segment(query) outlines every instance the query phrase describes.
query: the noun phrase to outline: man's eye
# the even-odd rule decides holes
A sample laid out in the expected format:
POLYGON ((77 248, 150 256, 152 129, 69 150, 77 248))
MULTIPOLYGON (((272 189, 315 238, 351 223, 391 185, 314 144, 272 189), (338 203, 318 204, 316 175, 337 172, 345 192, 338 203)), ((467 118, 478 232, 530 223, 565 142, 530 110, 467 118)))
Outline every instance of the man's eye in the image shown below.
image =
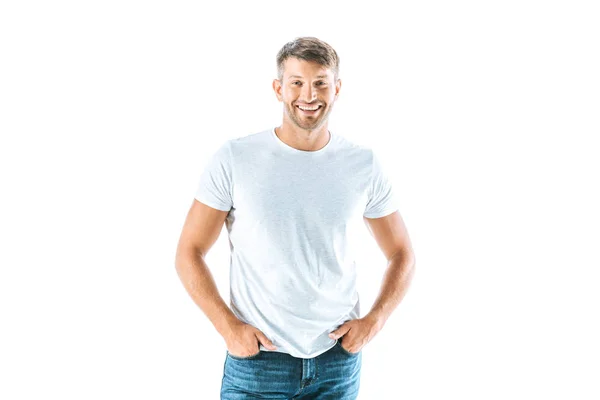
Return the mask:
POLYGON ((319 83, 318 81, 318 85, 322 85, 320 86, 326 85, 326 82, 324 82, 320 81, 319 83))
POLYGON ((302 83, 298 81, 294 81, 296 82, 292 82, 293 85, 302 83))

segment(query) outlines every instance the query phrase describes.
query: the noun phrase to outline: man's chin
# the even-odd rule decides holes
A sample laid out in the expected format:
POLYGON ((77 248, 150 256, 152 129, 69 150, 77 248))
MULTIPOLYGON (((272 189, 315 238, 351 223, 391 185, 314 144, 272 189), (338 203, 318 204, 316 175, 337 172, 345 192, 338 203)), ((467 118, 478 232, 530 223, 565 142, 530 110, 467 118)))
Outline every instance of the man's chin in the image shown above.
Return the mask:
POLYGON ((315 130, 319 128, 322 124, 320 123, 316 123, 318 124, 297 124, 297 126, 305 130, 315 130))
POLYGON ((324 122, 323 118, 313 119, 297 118, 299 119, 296 119, 297 124, 305 129, 315 129, 321 126, 324 122))
POLYGON ((313 130, 317 129, 321 127, 325 121, 322 116, 317 119, 310 119, 312 118, 305 119, 305 117, 297 115, 289 115, 288 113, 289 120, 296 126, 302 129, 307 130, 313 130))

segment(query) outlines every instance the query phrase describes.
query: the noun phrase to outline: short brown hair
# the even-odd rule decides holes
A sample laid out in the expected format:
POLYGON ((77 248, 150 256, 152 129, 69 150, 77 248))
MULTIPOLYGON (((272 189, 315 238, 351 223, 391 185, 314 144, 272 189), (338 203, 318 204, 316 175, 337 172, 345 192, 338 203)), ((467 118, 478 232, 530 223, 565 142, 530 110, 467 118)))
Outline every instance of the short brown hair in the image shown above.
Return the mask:
POLYGON ((339 58, 335 50, 327 43, 314 37, 299 37, 287 43, 281 48, 276 57, 278 77, 282 81, 283 73, 283 64, 288 58, 293 57, 307 61, 312 61, 331 69, 332 69, 336 81, 339 74, 339 58))

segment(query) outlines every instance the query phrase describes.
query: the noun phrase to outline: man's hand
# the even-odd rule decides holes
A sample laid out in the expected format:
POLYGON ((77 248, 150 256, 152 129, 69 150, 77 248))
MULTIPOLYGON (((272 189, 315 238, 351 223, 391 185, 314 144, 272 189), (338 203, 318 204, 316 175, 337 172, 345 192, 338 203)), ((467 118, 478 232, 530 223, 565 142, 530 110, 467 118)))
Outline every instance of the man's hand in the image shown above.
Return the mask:
POLYGON ((382 328, 378 320, 373 317, 366 315, 365 317, 345 322, 337 329, 329 334, 329 338, 336 339, 342 337, 342 341, 341 344, 343 348, 352 353, 358 353, 382 328))
POLYGON ((276 348, 270 340, 258 329, 248 324, 239 321, 232 325, 229 334, 224 337, 228 351, 234 356, 243 357, 248 357, 259 353, 259 342, 265 347, 271 350, 275 350, 276 348))

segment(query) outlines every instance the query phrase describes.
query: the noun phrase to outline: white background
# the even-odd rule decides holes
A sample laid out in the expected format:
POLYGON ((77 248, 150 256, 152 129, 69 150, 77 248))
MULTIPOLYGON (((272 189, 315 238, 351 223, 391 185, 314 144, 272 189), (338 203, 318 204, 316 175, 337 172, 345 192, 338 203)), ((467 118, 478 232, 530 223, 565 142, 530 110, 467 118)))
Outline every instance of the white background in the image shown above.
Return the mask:
MULTIPOLYGON (((600 15, 591 1, 441 1, 352 3, 339 1, 266 2, 134 1, 6 1, 0 5, 0 247, 0 399, 218 399, 226 344, 180 284, 174 264, 177 241, 205 161, 224 141, 279 125, 283 109, 271 89, 277 51, 296 36, 316 36, 333 45, 341 58, 342 92, 330 119, 330 130, 376 150, 392 178, 417 257, 417 271, 408 294, 376 338, 364 348, 360 399, 600 399, 599 243, 598 144, 594 140, 600 135, 600 15)), ((384 258, 365 228, 359 290, 364 316, 376 296, 385 266, 384 258)), ((228 303, 228 246, 225 229, 206 259, 228 303)))

